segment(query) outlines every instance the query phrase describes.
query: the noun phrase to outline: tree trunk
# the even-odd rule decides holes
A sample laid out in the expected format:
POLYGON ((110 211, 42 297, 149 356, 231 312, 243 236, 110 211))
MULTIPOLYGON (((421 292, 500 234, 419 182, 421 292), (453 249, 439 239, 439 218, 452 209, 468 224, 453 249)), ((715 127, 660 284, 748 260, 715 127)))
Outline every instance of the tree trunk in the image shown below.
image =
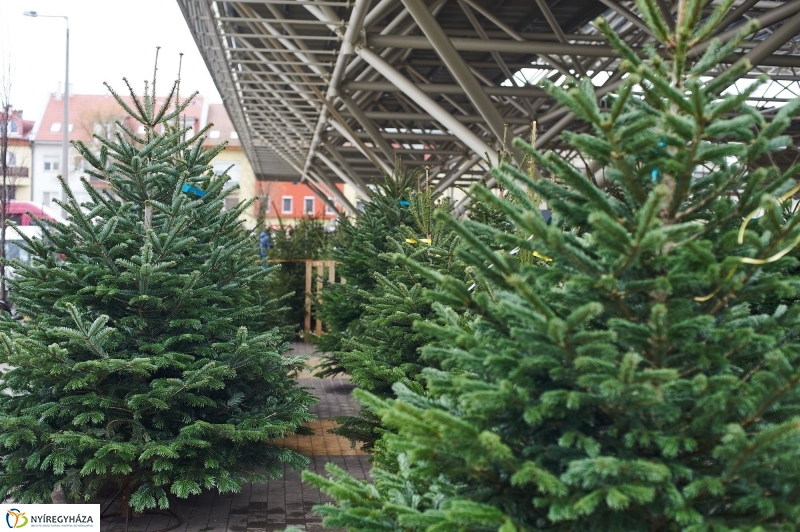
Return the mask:
MULTIPOLYGON (((0 165, 2 176, 2 190, 0 190, 0 299, 7 301, 7 296, 6 269, 4 261, 6 257, 5 249, 6 245, 6 225, 8 201, 7 192, 7 183, 8 131, 10 116, 10 105, 6 102, 2 102, 5 104, 3 108, 3 119, 0 125, 1 130, 0 133, 0 165)), ((9 304, 9 313, 11 312, 9 304)))
POLYGON ((53 504, 66 504, 67 500, 63 489, 59 488, 60 489, 54 489, 51 494, 51 499, 53 504))

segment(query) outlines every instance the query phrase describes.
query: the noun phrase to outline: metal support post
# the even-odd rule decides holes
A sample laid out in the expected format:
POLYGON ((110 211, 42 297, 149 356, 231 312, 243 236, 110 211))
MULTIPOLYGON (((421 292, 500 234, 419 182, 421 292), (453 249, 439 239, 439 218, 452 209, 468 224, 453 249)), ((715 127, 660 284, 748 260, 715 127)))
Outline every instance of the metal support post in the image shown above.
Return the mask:
POLYGON ((360 187, 341 169, 332 161, 325 156, 322 152, 318 150, 315 157, 321 161, 333 171, 341 180, 355 189, 360 195, 364 195, 364 193, 360 187))
POLYGON ((316 172, 311 168, 308 175, 316 179, 319 186, 322 185, 330 191, 331 195, 337 198, 343 207, 356 216, 358 212, 355 208, 339 189, 320 173, 316 172))

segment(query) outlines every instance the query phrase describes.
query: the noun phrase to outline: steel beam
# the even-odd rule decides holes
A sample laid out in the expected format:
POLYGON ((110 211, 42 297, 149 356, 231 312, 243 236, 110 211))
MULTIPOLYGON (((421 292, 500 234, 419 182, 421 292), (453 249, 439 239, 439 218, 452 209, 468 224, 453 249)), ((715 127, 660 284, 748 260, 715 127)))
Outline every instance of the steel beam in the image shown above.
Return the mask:
POLYGON ((364 196, 365 192, 361 188, 349 175, 341 169, 332 161, 325 156, 320 150, 314 156, 321 161, 337 175, 342 181, 355 189, 360 195, 364 196))
POLYGON ((379 130, 372 121, 348 95, 344 94, 340 94, 340 99, 353 116, 368 134, 370 139, 383 153, 386 158, 390 161, 394 160, 395 154, 392 148, 381 135, 379 130))
POLYGON ((623 17, 639 29, 652 37, 653 35, 652 31, 643 20, 639 16, 620 4, 614 0, 599 0, 604 4, 623 17))
POLYGON ((323 191, 314 184, 311 180, 307 180, 305 184, 309 187, 316 196, 325 204, 329 206, 333 211, 338 212, 335 203, 331 201, 323 191))
MULTIPOLYGON (((525 87, 489 86, 483 88, 487 95, 506 97, 517 97, 534 98, 547 97, 547 92, 540 88, 530 86, 525 87)), ((398 87, 389 82, 371 81, 349 81, 342 84, 343 88, 352 91, 387 92, 402 92, 398 87)), ((422 92, 433 94, 465 94, 464 88, 458 85, 438 83, 421 83, 416 85, 422 92)))
MULTIPOLYGON (((362 112, 368 118, 372 120, 420 121, 435 121, 432 115, 426 113, 404 112, 372 111, 362 112)), ((503 116, 503 122, 510 125, 512 124, 519 125, 530 124, 531 120, 529 117, 519 116, 503 116)), ((455 119, 463 123, 480 123, 484 119, 479 115, 453 115, 455 119)), ((354 117, 353 113, 341 112, 343 117, 354 117)))
POLYGON ((770 56, 790 40, 800 33, 800 12, 785 22, 768 37, 745 55, 743 59, 749 61, 753 67, 760 65, 766 58, 770 56))
MULTIPOLYGON (((525 41, 503 41, 462 38, 452 38, 451 42, 457 51, 480 52, 499 52, 519 54, 532 54, 575 55, 587 57, 619 57, 618 53, 610 46, 581 44, 525 41)), ((411 36, 377 35, 367 35, 367 42, 370 47, 377 48, 384 47, 435 50, 433 45, 425 36, 411 36)), ((760 17, 768 21, 778 18, 775 23, 787 18, 800 10, 800 0, 790 0, 780 14, 767 15, 782 8, 777 8, 760 17)), ((766 66, 800 67, 800 56, 771 56, 761 63, 766 66)), ((734 63, 741 58, 743 54, 732 54, 723 59, 723 63, 734 63)), ((698 55, 711 44, 707 41, 694 49, 694 56, 698 55)), ((738 32, 734 29, 730 35, 726 31, 718 37, 724 40, 731 37, 738 32)))
POLYGON ((434 192, 436 194, 442 193, 448 188, 454 185, 462 176, 476 165, 482 158, 474 154, 473 156, 459 164, 450 175, 444 177, 436 186, 434 192))
MULTIPOLYGON (((354 132, 343 122, 329 116, 328 122, 334 129, 352 144, 358 147, 362 154, 376 166, 388 175, 392 175, 394 169, 368 148, 359 137, 358 133, 354 132)), ((370 138, 369 134, 365 132, 363 136, 370 138)))
POLYGON ((716 35, 723 31, 731 24, 740 18, 760 0, 745 0, 742 4, 729 11, 727 15, 721 20, 713 34, 716 35))
MULTIPOLYGON (((362 196, 366 199, 371 199, 372 195, 371 191, 364 181, 362 180, 360 176, 344 159, 340 151, 326 140, 320 144, 325 147, 333 158, 344 171, 348 173, 351 177, 359 186, 358 190, 362 192, 362 196)), ((359 148, 352 147, 357 150, 359 148)))
MULTIPOLYGON (((790 0, 778 7, 770 10, 753 17, 752 18, 758 21, 762 28, 778 23, 792 16, 800 11, 800 0, 790 0)), ((689 53, 689 57, 699 57, 710 45, 712 40, 707 40, 697 46, 689 53)), ((739 32, 741 28, 735 27, 717 35, 718 39, 724 42, 736 36, 739 32)), ((771 66, 790 66, 786 65, 775 64, 775 59, 782 59, 779 57, 773 57, 761 63, 764 65, 771 66)), ((735 56, 737 59, 742 56, 735 56)))
POLYGON ((345 209, 346 209, 352 214, 357 215, 358 211, 357 210, 337 187, 333 184, 321 173, 317 172, 312 168, 310 167, 308 175, 315 178, 320 183, 324 184, 332 196, 336 197, 345 209))
MULTIPOLYGON (((459 5, 480 38, 484 40, 489 40, 488 36, 470 8, 463 0, 458 0, 459 5)), ((499 53, 495 52, 492 52, 492 56, 496 63, 501 69, 508 79, 517 86, 517 82, 514 77, 514 75, 499 53)))
POLYGON ((444 110, 432 99, 381 57, 369 48, 361 46, 357 48, 357 52, 364 60, 388 80, 397 86, 440 123, 452 132, 468 147, 478 154, 486 153, 490 155, 495 151, 463 124, 453 118, 451 114, 444 110))
MULTIPOLYGON (((535 0, 538 6, 560 43, 566 43, 567 41, 566 37, 559 24, 545 0, 535 0)), ((570 55, 571 62, 582 77, 586 77, 587 73, 582 64, 575 55, 570 55)))
POLYGON ((447 37, 441 27, 421 0, 402 0, 407 9, 430 41, 434 49, 442 59, 451 74, 463 89, 475 108, 484 118, 499 142, 504 142, 504 125, 501 117, 495 106, 471 72, 468 66, 447 37))

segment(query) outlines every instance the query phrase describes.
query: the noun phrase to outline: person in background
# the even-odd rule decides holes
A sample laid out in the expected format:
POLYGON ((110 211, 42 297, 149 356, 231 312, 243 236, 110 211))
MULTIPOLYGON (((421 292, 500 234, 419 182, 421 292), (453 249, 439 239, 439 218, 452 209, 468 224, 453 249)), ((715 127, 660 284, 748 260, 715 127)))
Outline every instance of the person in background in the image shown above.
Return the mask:
POLYGON ((260 255, 262 259, 267 259, 267 251, 270 249, 271 245, 270 235, 266 231, 262 231, 259 236, 260 251, 260 255))

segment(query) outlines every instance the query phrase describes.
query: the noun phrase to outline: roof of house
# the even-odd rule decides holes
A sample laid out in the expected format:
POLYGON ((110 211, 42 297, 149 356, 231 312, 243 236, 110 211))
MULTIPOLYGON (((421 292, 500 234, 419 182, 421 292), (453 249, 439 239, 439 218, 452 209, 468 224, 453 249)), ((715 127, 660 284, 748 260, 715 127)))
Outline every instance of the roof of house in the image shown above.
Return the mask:
MULTIPOLYGON (((98 95, 72 94, 69 99, 69 112, 72 129, 69 134, 69 140, 80 140, 86 142, 92 139, 95 123, 121 119, 127 123, 132 120, 128 115, 110 94, 98 95)), ((61 142, 63 135, 62 124, 63 120, 64 100, 55 94, 51 94, 35 137, 36 142, 61 142)), ((200 121, 203 105, 203 97, 198 95, 186 109, 182 115, 188 118, 195 118, 197 125, 200 121)), ((132 100, 130 96, 123 96, 123 100, 128 106, 132 105, 132 100)), ((165 97, 156 97, 157 106, 163 104, 165 97)))
MULTIPOLYGON (((8 119, 16 122, 18 126, 16 133, 9 133, 9 139, 16 138, 27 139, 34 127, 36 121, 26 120, 23 119, 23 111, 19 110, 12 110, 8 119)), ((4 118, 4 113, 0 113, 0 118, 4 118)))
POLYGON ((213 124, 213 126, 207 133, 207 137, 204 142, 204 146, 214 146, 224 141, 228 141, 228 148, 242 148, 237 134, 226 110, 223 104, 210 104, 208 108, 207 124, 213 124))

